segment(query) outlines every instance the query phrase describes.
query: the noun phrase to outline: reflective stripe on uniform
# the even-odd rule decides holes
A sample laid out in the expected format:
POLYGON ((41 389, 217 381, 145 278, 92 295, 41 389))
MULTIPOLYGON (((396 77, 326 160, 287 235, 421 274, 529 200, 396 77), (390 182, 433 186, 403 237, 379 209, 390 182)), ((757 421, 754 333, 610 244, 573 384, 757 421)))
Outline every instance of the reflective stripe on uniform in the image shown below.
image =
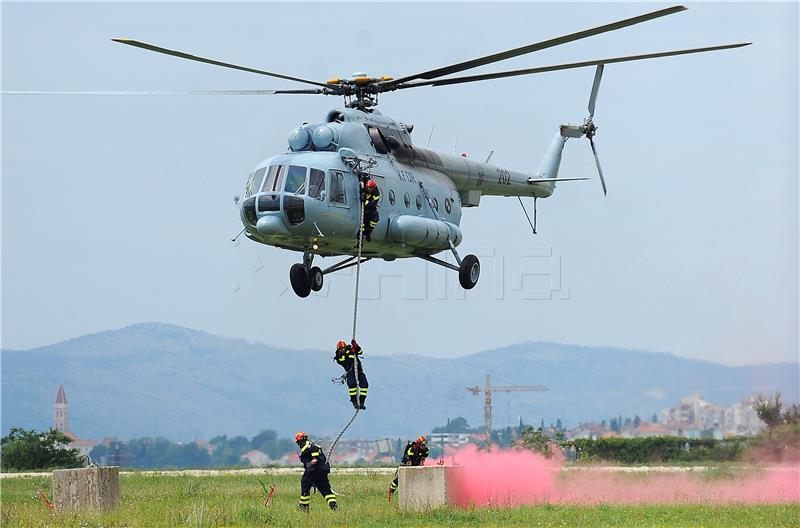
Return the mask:
POLYGON ((319 451, 315 451, 317 452, 312 452, 311 455, 313 457, 318 457, 320 453, 319 451))
POLYGON ((335 502, 336 502, 336 496, 335 494, 325 495, 324 497, 328 503, 335 502))
POLYGON ((303 452, 307 449, 311 447, 312 444, 310 442, 306 442, 302 448, 301 447, 301 452, 303 452))

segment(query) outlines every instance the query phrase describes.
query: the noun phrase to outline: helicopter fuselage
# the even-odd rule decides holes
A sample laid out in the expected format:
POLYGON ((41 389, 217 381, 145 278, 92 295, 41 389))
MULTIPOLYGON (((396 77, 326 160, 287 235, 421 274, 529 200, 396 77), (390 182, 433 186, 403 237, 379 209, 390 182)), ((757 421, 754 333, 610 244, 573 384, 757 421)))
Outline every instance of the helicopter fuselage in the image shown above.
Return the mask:
MULTIPOLYGON (((457 156, 449 155, 414 146, 410 138, 411 126, 392 120, 376 111, 366 112, 355 109, 338 109, 330 112, 325 123, 306 124, 291 133, 288 152, 264 160, 250 175, 240 205, 240 213, 247 237, 259 243, 323 256, 356 254, 355 243, 361 217, 360 178, 366 173, 377 185, 381 195, 378 208, 380 218, 369 243, 363 244, 362 255, 390 260, 406 257, 429 256, 459 245, 463 237, 459 227, 463 207, 478 206, 481 195, 546 197, 552 194, 555 184, 542 179, 556 176, 545 167, 537 177, 457 156), (363 162, 366 169, 355 170, 354 160, 363 162)), ((559 162, 563 140, 555 148, 559 162)))

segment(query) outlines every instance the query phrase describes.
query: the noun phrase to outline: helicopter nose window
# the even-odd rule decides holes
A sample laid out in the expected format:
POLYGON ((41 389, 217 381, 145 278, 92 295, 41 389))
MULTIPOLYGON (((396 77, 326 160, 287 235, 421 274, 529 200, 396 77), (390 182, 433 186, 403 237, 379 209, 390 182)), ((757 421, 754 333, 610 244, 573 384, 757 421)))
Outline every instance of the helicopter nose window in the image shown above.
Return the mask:
POLYGON ((266 167, 262 167, 254 172, 250 177, 246 186, 245 193, 246 196, 249 197, 260 189, 267 169, 266 167))
POLYGON ((270 166, 263 184, 262 192, 276 191, 280 189, 280 182, 281 176, 284 171, 285 166, 270 166))
POLYGON ((297 166, 289 166, 286 178, 286 183, 284 189, 287 192, 298 194, 302 194, 305 192, 307 167, 297 166))
POLYGON ((325 191, 325 173, 320 170, 311 168, 310 171, 308 195, 313 198, 322 199, 325 191))

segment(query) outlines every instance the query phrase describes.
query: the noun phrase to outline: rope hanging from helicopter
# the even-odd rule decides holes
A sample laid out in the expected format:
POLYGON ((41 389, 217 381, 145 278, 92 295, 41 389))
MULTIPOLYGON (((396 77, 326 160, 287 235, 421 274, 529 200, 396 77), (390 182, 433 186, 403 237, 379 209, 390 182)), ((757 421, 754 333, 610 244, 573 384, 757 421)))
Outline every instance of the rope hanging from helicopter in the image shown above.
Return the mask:
MULTIPOLYGON (((359 196, 360 210, 360 221, 358 225, 358 235, 356 269, 356 273, 354 293, 353 319, 352 326, 352 341, 355 341, 357 330, 358 307, 360 278, 360 267, 362 259, 362 253, 364 232, 364 205, 363 201, 359 196)), ((328 450, 328 460, 332 461, 333 453, 338 442, 343 435, 349 428, 355 420, 361 409, 361 389, 359 380, 360 376, 359 368, 360 362, 357 355, 353 363, 356 386, 356 408, 351 418, 335 438, 328 450)), ((366 182, 371 175, 370 170, 376 163, 375 160, 370 158, 366 163, 366 167, 362 167, 361 161, 358 157, 346 160, 350 165, 354 173, 358 176, 360 185, 366 182)), ((346 372, 339 380, 343 382, 347 374, 346 372)), ((333 382, 341 382, 334 379, 333 382)))

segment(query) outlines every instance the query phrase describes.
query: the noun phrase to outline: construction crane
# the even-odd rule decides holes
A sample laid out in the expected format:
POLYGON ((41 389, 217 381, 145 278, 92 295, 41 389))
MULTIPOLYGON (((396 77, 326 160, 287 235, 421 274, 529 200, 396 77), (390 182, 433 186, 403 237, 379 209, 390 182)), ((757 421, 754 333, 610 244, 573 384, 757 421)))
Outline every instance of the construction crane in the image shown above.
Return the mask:
POLYGON ((492 392, 523 392, 548 391, 547 387, 539 385, 531 386, 511 385, 513 386, 491 386, 490 374, 486 374, 485 387, 468 387, 465 389, 475 395, 479 395, 482 391, 484 394, 484 418, 487 443, 491 443, 492 419, 492 392))

